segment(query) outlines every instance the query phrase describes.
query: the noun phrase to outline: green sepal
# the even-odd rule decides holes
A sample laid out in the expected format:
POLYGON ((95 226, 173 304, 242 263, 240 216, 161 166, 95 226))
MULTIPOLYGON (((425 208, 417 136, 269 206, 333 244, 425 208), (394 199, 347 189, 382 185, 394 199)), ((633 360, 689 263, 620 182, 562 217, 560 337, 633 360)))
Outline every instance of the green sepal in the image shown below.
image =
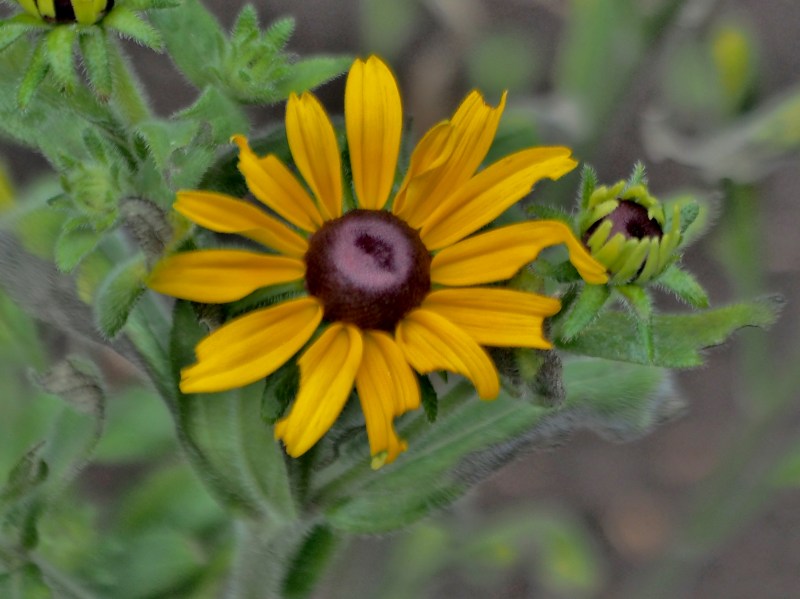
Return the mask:
POLYGON ((316 525, 308 534, 296 554, 292 557, 283 582, 282 597, 286 599, 306 599, 314 589, 329 562, 330 557, 339 545, 339 539, 332 529, 325 525, 316 525))
POLYGON ((367 464, 355 466, 346 476, 346 485, 320 472, 314 481, 323 481, 323 487, 311 490, 316 504, 322 507, 331 526, 350 533, 381 533, 410 524, 453 501, 484 476, 510 460, 520 452, 551 444, 571 431, 591 429, 616 438, 632 438, 645 433, 674 413, 678 406, 664 370, 652 367, 628 364, 612 365, 605 361, 590 359, 574 359, 564 364, 564 380, 568 398, 562 408, 549 408, 509 396, 504 390, 494 401, 479 401, 469 383, 459 382, 441 398, 439 418, 435 426, 430 426, 423 415, 415 414, 399 423, 399 433, 409 443, 409 451, 400 455, 395 462, 373 472, 367 464))
POLYGON ((419 385, 421 404, 428 422, 433 423, 436 421, 438 413, 438 396, 428 376, 426 375, 417 375, 419 385))
POLYGON ((706 292, 697 280, 692 274, 673 264, 664 271, 654 282, 654 284, 672 293, 681 301, 695 308, 707 308, 709 305, 709 299, 706 292))
POLYGON ((113 10, 103 19, 102 23, 103 27, 108 27, 115 30, 123 37, 128 38, 157 52, 163 51, 164 43, 160 33, 151 25, 132 10, 127 9, 123 6, 115 6, 113 10))
POLYGON ((42 38, 39 42, 34 50, 23 77, 20 85, 17 91, 17 104, 20 109, 25 110, 28 106, 36 91, 46 76, 49 69, 49 63, 47 59, 47 47, 46 38, 42 38))
POLYGON ((176 8, 181 6, 183 0, 128 0, 125 2, 125 6, 128 10, 135 11, 141 11, 155 9, 176 8))
POLYGON ((578 354, 620 361, 654 365, 671 368, 689 368, 703 364, 702 350, 723 343, 738 329, 749 326, 768 327, 774 323, 784 302, 779 296, 769 296, 758 300, 690 314, 667 314, 654 316, 652 321, 653 339, 653 349, 652 360, 648 359, 647 349, 643 344, 635 321, 623 312, 606 311, 579 336, 571 340, 559 339, 556 343, 560 348, 578 354))
POLYGON ((591 323, 596 319, 609 300, 611 294, 609 286, 603 285, 590 285, 586 284, 579 290, 576 298, 565 315, 559 317, 556 333, 557 336, 564 340, 569 340, 579 335, 591 323))
POLYGON ((646 289, 636 285, 622 285, 615 288, 618 294, 623 298, 626 305, 630 308, 636 323, 636 327, 639 332, 643 346, 647 354, 649 363, 653 360, 653 334, 652 327, 653 305, 652 299, 646 289))
POLYGON ((116 266, 105 278, 97 291, 94 300, 95 320, 100 331, 106 338, 113 338, 127 322, 129 314, 145 290, 144 280, 147 272, 143 257, 139 255, 116 266))
POLYGON ((102 101, 106 101, 111 96, 113 88, 113 82, 108 41, 104 32, 99 28, 95 27, 82 31, 79 40, 82 59, 89 81, 96 96, 102 101))
POLYGON ((0 20, 0 53, 12 44, 24 34, 29 31, 37 29, 44 29, 48 27, 44 22, 28 14, 19 14, 5 20, 0 20))
POLYGON ((89 219, 83 216, 77 216, 66 220, 56 242, 54 249, 54 258, 57 268, 62 272, 70 272, 90 253, 95 249, 104 236, 104 232, 95 230, 89 219))
POLYGON ((317 87, 339 76, 349 68, 353 61, 351 56, 316 56, 302 59, 292 64, 287 76, 275 83, 280 98, 288 97, 291 92, 299 94, 317 87))
POLYGON ((73 27, 55 27, 46 36, 47 59, 53 76, 58 84, 68 93, 72 93, 78 84, 74 61, 74 46, 77 36, 77 29, 73 27))

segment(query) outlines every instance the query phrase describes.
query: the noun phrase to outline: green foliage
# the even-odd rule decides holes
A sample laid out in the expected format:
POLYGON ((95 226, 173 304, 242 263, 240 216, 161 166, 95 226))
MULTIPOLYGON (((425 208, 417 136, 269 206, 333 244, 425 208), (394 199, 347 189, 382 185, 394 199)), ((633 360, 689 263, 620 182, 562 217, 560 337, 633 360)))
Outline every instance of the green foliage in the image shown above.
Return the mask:
POLYGON ((125 324, 132 309, 145 290, 144 279, 147 273, 144 262, 140 255, 116 266, 105 279, 98 290, 94 300, 97 324, 102 334, 110 338, 115 336, 125 324))

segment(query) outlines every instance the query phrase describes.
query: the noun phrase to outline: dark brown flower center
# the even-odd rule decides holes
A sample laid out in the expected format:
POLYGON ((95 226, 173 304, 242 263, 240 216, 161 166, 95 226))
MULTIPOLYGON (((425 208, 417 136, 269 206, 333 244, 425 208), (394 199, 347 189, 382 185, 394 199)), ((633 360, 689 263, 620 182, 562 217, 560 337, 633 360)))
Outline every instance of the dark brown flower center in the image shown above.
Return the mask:
POLYGON ((327 222, 310 238, 305 260, 307 268, 306 285, 308 292, 323 302, 325 320, 350 322, 364 329, 378 329, 391 331, 406 313, 419 305, 430 290, 430 255, 415 230, 389 212, 373 210, 354 210, 337 219, 327 222))
POLYGON ((602 222, 611 221, 612 227, 608 239, 619 233, 628 238, 642 239, 648 237, 661 237, 663 233, 662 228, 658 221, 649 217, 647 208, 635 202, 628 200, 621 200, 618 205, 612 212, 588 229, 584 238, 588 239, 594 231, 602 222))

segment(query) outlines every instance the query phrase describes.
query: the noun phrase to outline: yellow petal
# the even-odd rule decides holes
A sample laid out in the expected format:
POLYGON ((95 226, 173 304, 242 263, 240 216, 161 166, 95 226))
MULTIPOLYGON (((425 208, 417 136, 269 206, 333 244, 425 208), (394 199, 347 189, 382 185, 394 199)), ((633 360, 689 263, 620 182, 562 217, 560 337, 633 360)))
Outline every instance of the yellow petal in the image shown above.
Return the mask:
POLYGON ((159 262, 154 268, 147 281, 148 286, 159 293, 193 301, 208 303, 223 303, 237 300, 262 287, 299 280, 306 274, 304 261, 295 258, 267 255, 241 250, 228 250, 216 249, 186 252, 173 255, 159 262))
POLYGON ((393 202, 392 209, 393 213, 407 222, 413 227, 418 226, 430 212, 426 207, 423 196, 438 173, 445 165, 454 148, 453 126, 446 121, 438 124, 430 129, 415 147, 411 156, 408 169, 393 202))
POLYGON ((470 179, 485 157, 492 142, 505 106, 506 94, 504 93, 497 107, 488 106, 480 93, 474 90, 464 100, 450 121, 452 132, 451 147, 447 155, 446 163, 425 177, 425 181, 416 181, 413 186, 416 190, 407 198, 409 213, 407 222, 418 229, 446 198, 470 179))
POLYGON ((386 203, 394 181, 402 129, 402 110, 400 94, 395 78, 388 66, 375 56, 371 56, 366 61, 356 60, 349 71, 345 93, 345 120, 353 183, 360 207, 366 209, 381 209, 386 203))
POLYGON ((420 233, 423 242, 430 251, 445 247, 461 239, 490 222, 528 193, 536 182, 545 177, 556 179, 574 168, 578 163, 570 157, 571 151, 564 147, 543 147, 526 149, 506 157, 486 168, 446 198, 424 223, 420 233))
POLYGON ((500 347, 526 347, 548 349, 553 346, 544 338, 542 327, 544 317, 556 314, 560 309, 560 303, 557 299, 526 292, 496 288, 459 288, 432 291, 424 300, 421 307, 436 313, 445 318, 467 333, 479 344, 500 347))
POLYGON ((323 311, 321 304, 313 297, 306 297, 245 314, 227 323, 204 338, 196 347, 197 363, 182 370, 181 391, 186 393, 215 392, 244 386, 268 375, 278 369, 306 343, 321 322, 323 311))
POLYGON ((431 265, 431 279, 434 283, 453 286, 472 285, 509 279, 522 267, 536 258, 543 248, 562 243, 566 244, 571 262, 587 282, 600 285, 608 280, 605 268, 590 255, 566 224, 558 221, 529 221, 492 230, 465 240, 444 249, 433 257, 431 265))
POLYGON ((316 231, 323 223, 322 217, 313 200, 291 172, 274 154, 261 158, 255 155, 244 136, 236 135, 231 138, 240 149, 238 167, 245 178, 248 187, 256 198, 288 221, 301 229, 311 232, 316 231))
POLYGON ((417 380, 398 346, 388 334, 377 331, 365 331, 362 362, 356 377, 356 385, 362 409, 364 413, 374 468, 392 462, 400 452, 405 450, 407 444, 398 438, 393 425, 394 417, 420 406, 420 395, 417 380))
POLYGON ((292 92, 286 106, 286 133, 294 162, 317 199, 325 221, 342 215, 342 188, 340 154, 333 126, 319 101, 311 93, 305 92, 299 97, 292 92))
POLYGON ((362 357, 363 345, 361 332, 353 325, 338 322, 331 325, 306 351, 298 361, 300 368, 300 386, 298 394, 289 414, 275 424, 275 436, 284 442, 287 453, 294 457, 300 456, 313 446, 331 427, 343 408, 350 394, 362 357))
POLYGON ((178 191, 174 209, 201 226, 217 232, 238 234, 253 240, 287 255, 302 258, 308 249, 306 240, 279 221, 269 216, 265 212, 250 204, 223 194, 206 191, 187 191, 178 191))
POLYGON ((471 381, 482 399, 495 399, 499 392, 499 381, 497 371, 489 356, 471 336, 444 317, 429 310, 419 308, 406 315, 396 327, 396 341, 411 366, 422 374, 438 370, 449 370, 463 375, 471 381))

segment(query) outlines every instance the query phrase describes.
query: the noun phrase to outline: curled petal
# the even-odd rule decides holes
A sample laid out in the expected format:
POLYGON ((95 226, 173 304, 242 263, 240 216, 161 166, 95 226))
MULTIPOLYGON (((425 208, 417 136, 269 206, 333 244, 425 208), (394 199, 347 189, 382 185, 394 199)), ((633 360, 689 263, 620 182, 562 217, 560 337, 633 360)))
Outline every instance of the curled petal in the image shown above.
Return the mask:
POLYGON ((205 191, 179 191, 173 208, 192 221, 210 230, 223 233, 235 233, 253 240, 287 255, 299 258, 304 256, 308 248, 306 240, 279 221, 271 217, 262 210, 248 203, 223 194, 205 191))
POLYGON ((495 229, 469 238, 444 249, 434 256, 431 265, 431 280, 435 283, 454 286, 472 285, 509 279, 526 264, 534 260, 543 248, 562 243, 568 248, 570 260, 585 280, 593 284, 604 284, 608 279, 605 267, 592 257, 566 224, 558 221, 529 221, 495 229))
POLYGON ((299 280, 305 275, 305 264, 301 259, 289 257, 268 255, 242 250, 209 249, 180 253, 166 258, 157 264, 149 276, 147 283, 150 288, 160 293, 187 300, 208 303, 224 303, 237 300, 262 287, 299 280))
POLYGON ((298 361, 300 368, 300 386, 298 394, 289 414, 275 424, 275 436, 283 441, 289 455, 297 457, 309 450, 330 428, 342 410, 349 396, 362 359, 363 344, 361 331, 353 325, 338 322, 331 325, 306 351, 298 361))
POLYGON ((564 147, 543 147, 526 149, 501 159, 479 173, 447 197, 426 220, 420 232, 424 244, 431 250, 440 249, 456 242, 490 222, 528 193, 536 182, 545 177, 556 179, 573 169, 577 163, 570 155, 571 151, 564 147))
POLYGON ((553 346, 545 339, 542 327, 544 317, 551 316, 560 310, 560 303, 557 299, 526 292, 496 288, 458 288, 432 291, 425 299, 421 307, 436 313, 445 318, 467 333, 478 343, 482 345, 502 347, 523 347, 548 349, 553 346))
POLYGON ((274 372, 298 351, 309 339, 321 321, 323 312, 321 304, 314 298, 306 297, 248 313, 227 323, 204 338, 196 347, 197 363, 182 370, 181 390, 185 393, 214 392, 240 387, 253 382, 274 372))
POLYGON ((402 127, 402 108, 400 95, 396 80, 387 65, 375 56, 371 56, 366 61, 356 60, 349 71, 345 93, 345 119, 353 182, 360 207, 366 209, 382 209, 388 199, 394 180, 400 146, 402 127))
POLYGON ((239 157, 238 168, 245 178, 248 187, 256 198, 288 221, 301 229, 311 232, 317 230, 323 223, 322 217, 313 200, 291 172, 274 154, 260 158, 252 151, 245 137, 241 135, 234 135, 231 140, 239 146, 239 157))
POLYGON ((430 169, 423 179, 409 181, 409 193, 405 201, 407 205, 407 221, 412 227, 419 228, 446 198, 470 179, 484 159, 493 140, 506 103, 506 94, 504 93, 497 107, 488 106, 479 91, 472 91, 464 100, 448 123, 452 129, 446 152, 439 152, 446 157, 446 162, 434 170, 430 169))
POLYGON ((394 461, 399 453, 405 450, 407 444, 399 438, 394 429, 393 418, 419 406, 420 396, 417 380, 401 351, 395 342, 388 334, 377 331, 365 331, 362 362, 356 377, 356 387, 365 417, 373 464, 375 468, 394 461))
POLYGON ((300 96, 292 93, 289 98, 286 109, 286 133, 294 162, 317 199, 323 218, 329 220, 342 215, 342 185, 340 155, 335 133, 332 125, 322 105, 312 94, 305 92, 300 96))
POLYGON ((419 308, 411 312, 397 325, 395 338, 410 365, 420 373, 426 373, 438 370, 447 370, 461 374, 471 381, 482 399, 495 399, 499 392, 499 382, 497 370, 488 355, 470 335, 446 318, 430 310, 419 308))

